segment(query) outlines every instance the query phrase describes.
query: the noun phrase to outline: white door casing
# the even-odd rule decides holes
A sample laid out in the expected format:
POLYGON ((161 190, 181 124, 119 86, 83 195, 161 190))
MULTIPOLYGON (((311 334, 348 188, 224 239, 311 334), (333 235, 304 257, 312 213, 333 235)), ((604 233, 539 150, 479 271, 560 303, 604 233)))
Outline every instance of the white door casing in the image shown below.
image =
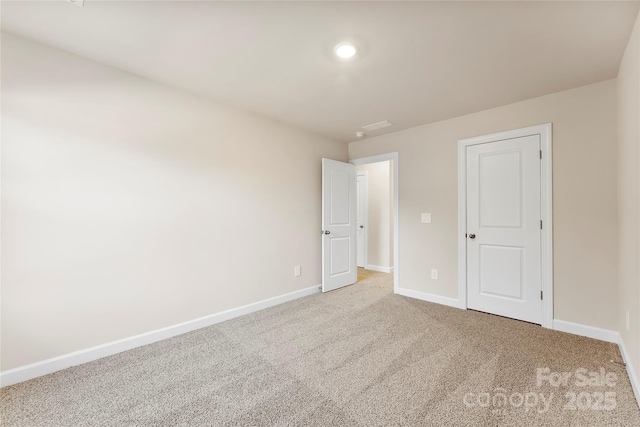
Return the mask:
POLYGON ((540 324, 551 329, 553 325, 551 168, 551 125, 547 124, 459 141, 458 153, 459 191, 459 299, 461 308, 470 308, 540 324))
POLYGON ((368 175, 367 171, 357 172, 357 267, 366 267, 367 261, 367 227, 368 191, 368 175))
POLYGON ((356 236, 357 215, 356 202, 356 167, 351 164, 322 158, 322 291, 326 292, 355 283, 357 279, 356 252, 357 247, 356 236))

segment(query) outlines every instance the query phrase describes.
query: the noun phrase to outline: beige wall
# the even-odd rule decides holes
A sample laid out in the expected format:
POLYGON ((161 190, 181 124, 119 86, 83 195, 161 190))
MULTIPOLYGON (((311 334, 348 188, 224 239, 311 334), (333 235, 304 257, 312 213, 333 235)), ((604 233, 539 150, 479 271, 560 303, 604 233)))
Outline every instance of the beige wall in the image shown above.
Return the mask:
POLYGON ((2 35, 2 371, 321 284, 320 257, 321 157, 347 161, 347 145, 226 107, 72 55, 8 35, 2 35), (294 265, 302 265, 302 277, 294 277, 294 265))
POLYGON ((391 161, 373 163, 356 166, 358 172, 364 171, 368 172, 368 223, 367 246, 367 265, 377 267, 393 267, 393 238, 392 191, 391 161))
POLYGON ((616 113, 616 80, 610 80, 469 115, 350 143, 349 154, 350 159, 397 151, 399 155, 399 287, 457 299, 457 143, 459 139, 551 122, 553 126, 554 251, 554 318, 609 329, 618 329, 617 302, 616 113), (420 212, 432 212, 432 224, 420 224, 420 212), (439 280, 432 280, 428 273, 431 268, 439 268, 439 280))
POLYGON ((639 14, 634 29, 621 64, 617 81, 618 107, 618 195, 619 217, 619 304, 618 329, 621 334, 637 376, 640 376, 640 212, 639 204, 640 200, 640 49, 640 15, 639 14), (626 312, 630 315, 630 330, 626 328, 626 312))

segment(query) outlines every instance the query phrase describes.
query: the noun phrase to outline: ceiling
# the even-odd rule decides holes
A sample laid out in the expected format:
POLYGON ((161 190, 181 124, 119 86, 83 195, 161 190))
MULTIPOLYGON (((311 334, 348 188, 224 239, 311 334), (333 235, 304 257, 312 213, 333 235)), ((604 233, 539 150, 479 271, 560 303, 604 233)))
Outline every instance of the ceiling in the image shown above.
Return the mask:
POLYGON ((2 29, 121 69, 343 141, 352 141, 362 126, 387 119, 396 125, 367 133, 373 136, 458 116, 615 77, 638 11, 638 2, 593 1, 545 2, 510 1, 506 2, 397 2, 318 2, 108 1, 86 0, 83 9, 64 1, 2 1, 2 29), (356 43, 360 54, 349 62, 333 56, 333 47, 346 39, 356 43))

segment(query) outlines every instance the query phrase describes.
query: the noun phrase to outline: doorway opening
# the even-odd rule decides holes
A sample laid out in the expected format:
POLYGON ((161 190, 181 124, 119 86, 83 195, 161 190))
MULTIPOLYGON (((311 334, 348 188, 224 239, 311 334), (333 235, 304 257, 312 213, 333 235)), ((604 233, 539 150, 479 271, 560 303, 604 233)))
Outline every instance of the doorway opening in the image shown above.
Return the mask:
POLYGON ((358 219, 357 230, 357 263, 359 271, 375 271, 393 274, 394 294, 398 289, 398 153, 390 153, 380 155, 349 160, 357 168, 357 215, 358 219))

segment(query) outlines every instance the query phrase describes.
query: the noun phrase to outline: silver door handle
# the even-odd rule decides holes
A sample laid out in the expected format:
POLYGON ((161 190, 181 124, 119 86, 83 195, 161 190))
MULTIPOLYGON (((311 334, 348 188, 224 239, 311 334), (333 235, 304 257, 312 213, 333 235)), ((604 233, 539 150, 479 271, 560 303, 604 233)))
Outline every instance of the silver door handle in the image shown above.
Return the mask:
POLYGON ((469 238, 471 239, 475 239, 476 235, 474 234, 469 234, 469 238))
POLYGON ((325 230, 324 233, 325 235, 329 235, 330 233, 330 231, 329 230, 325 230))
POLYGON ((365 227, 362 225, 358 226, 362 229, 365 227))

